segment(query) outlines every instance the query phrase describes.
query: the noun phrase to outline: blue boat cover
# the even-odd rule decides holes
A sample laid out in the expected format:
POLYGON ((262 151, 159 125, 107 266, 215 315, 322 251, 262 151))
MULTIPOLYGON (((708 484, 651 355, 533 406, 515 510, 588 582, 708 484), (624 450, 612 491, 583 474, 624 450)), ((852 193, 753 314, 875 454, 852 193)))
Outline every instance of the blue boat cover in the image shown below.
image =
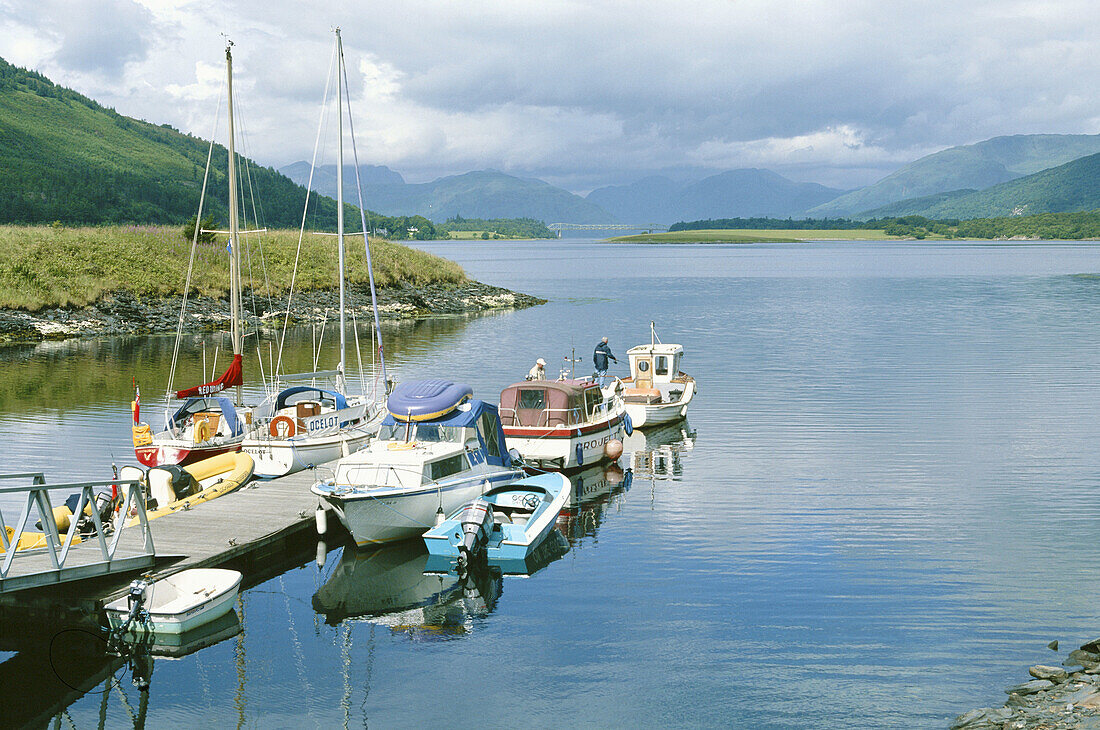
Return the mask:
POLYGON ((390 395, 387 401, 387 409, 390 415, 401 422, 433 420, 452 412, 459 405, 472 397, 472 389, 468 386, 441 379, 432 379, 399 384, 390 395))
POLYGON ((275 405, 275 411, 279 410, 286 406, 286 401, 291 397, 303 393, 311 392, 317 394, 316 400, 323 400, 326 396, 334 400, 337 409, 343 409, 347 407, 347 402, 345 396, 333 390, 314 387, 312 386, 294 386, 285 389, 278 394, 275 405))
POLYGON ((237 415, 236 410, 232 402, 228 397, 220 396, 216 397, 199 397, 189 398, 171 417, 168 426, 182 422, 195 413, 213 411, 220 412, 231 430, 232 435, 236 436, 242 433, 240 421, 237 415))
MULTIPOLYGON (((456 405, 455 409, 437 418, 417 421, 418 424, 460 427, 475 427, 478 433, 482 457, 488 463, 512 468, 513 463, 506 444, 496 405, 477 399, 473 399, 459 409, 456 405), (489 439, 495 442, 490 449, 489 439)), ((383 425, 407 424, 406 419, 396 419, 391 411, 383 419, 383 425)))

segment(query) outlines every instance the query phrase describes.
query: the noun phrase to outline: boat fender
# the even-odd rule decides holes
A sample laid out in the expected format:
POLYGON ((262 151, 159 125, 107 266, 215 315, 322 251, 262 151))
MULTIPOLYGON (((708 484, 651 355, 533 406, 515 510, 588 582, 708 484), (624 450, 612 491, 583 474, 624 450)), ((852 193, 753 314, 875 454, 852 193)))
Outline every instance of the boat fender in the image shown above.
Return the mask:
POLYGON ((619 458, 623 452, 623 442, 617 439, 611 439, 604 445, 604 452, 605 456, 613 461, 619 458))
POLYGON ((327 512, 319 505, 315 513, 315 519, 317 532, 319 536, 324 536, 327 531, 327 512))
POLYGON ((627 436, 632 436, 634 429, 631 417, 630 417, 629 413, 623 413, 623 421, 625 432, 627 436))
POLYGON ((272 419, 269 426, 269 433, 273 438, 282 439, 292 438, 297 433, 297 426, 294 419, 285 415, 279 415, 272 419))
POLYGON ((576 446, 576 459, 578 465, 584 465, 583 454, 583 445, 579 443, 576 446))

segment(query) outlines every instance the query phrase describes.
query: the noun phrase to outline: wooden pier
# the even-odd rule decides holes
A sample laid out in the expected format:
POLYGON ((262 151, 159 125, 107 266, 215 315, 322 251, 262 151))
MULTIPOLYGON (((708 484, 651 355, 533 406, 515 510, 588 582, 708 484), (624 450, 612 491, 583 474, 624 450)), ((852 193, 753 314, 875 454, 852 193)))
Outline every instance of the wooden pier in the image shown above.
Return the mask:
MULTIPOLYGON (((315 514, 320 500, 309 491, 317 476, 309 470, 267 481, 255 480, 236 491, 196 506, 148 522, 156 557, 152 565, 92 579, 74 573, 70 578, 54 578, 38 587, 0 594, 0 607, 11 610, 26 604, 48 600, 90 605, 84 610, 97 610, 104 603, 124 593, 129 582, 141 571, 161 577, 186 569, 277 560, 291 538, 316 539, 315 514)), ((80 562, 83 545, 73 545, 68 559, 80 562)), ((330 530, 342 531, 335 517, 330 514, 328 522, 330 530)), ((42 557, 43 568, 49 568, 42 557)), ((27 566, 33 571, 34 562, 27 566)))

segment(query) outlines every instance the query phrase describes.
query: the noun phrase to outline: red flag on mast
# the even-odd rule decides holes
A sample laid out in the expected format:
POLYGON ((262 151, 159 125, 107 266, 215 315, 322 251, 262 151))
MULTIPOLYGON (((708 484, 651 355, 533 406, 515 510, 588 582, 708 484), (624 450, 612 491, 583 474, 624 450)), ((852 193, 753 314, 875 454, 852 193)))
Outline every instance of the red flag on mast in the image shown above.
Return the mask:
POLYGON ((184 399, 192 397, 211 395, 229 387, 243 385, 243 371, 242 356, 238 354, 233 356, 232 361, 225 372, 217 380, 176 392, 176 399, 184 399))

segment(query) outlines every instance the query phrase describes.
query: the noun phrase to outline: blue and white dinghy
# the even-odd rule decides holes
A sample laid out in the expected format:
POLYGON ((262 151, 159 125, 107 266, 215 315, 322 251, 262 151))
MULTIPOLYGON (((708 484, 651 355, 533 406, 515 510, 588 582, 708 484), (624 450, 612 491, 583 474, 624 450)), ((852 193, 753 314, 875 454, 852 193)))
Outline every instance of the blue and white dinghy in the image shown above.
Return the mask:
POLYGON ((555 526, 556 518, 571 494, 571 484, 568 478, 559 473, 546 473, 496 487, 460 507, 441 523, 424 534, 424 540, 431 555, 457 559, 466 563, 484 553, 490 566, 503 562, 524 561, 539 545, 555 526))
POLYGON ((313 492, 330 505, 359 546, 418 537, 457 507, 501 484, 509 484, 525 475, 505 446, 505 439, 495 405, 472 398, 471 388, 445 380, 427 380, 399 384, 387 399, 387 412, 377 437, 358 451, 339 459, 330 478, 322 479, 311 488, 313 492))

